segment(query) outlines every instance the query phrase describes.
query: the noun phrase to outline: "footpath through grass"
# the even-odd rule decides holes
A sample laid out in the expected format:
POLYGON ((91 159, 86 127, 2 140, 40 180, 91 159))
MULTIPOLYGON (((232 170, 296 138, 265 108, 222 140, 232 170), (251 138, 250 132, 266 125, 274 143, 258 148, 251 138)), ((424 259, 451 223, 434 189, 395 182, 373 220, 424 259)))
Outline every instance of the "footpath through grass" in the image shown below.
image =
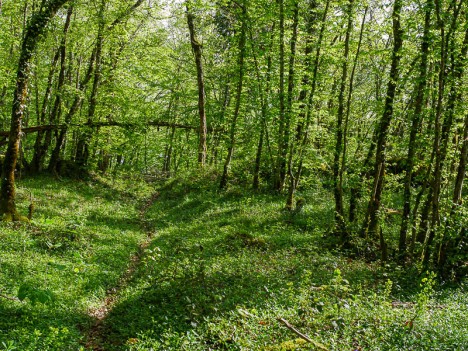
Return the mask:
POLYGON ((323 248, 324 238, 333 218, 331 193, 319 188, 305 195, 307 204, 301 212, 292 214, 283 210, 284 196, 257 194, 234 187, 225 192, 219 192, 214 181, 206 177, 193 176, 189 179, 171 181, 160 189, 160 196, 148 213, 148 218, 154 219, 157 236, 148 249, 134 279, 121 294, 121 298, 104 323, 108 350, 317 350, 468 350, 468 326, 465 321, 468 302, 465 284, 453 289, 442 289, 432 275, 420 275, 393 266, 381 267, 379 262, 371 263, 351 259, 323 248), (279 318, 283 318, 312 339, 313 343, 308 343, 286 328, 279 318))
POLYGON ((116 183, 96 181, 83 182, 67 180, 57 181, 51 177, 22 180, 19 184, 18 201, 21 213, 27 213, 27 208, 32 193, 36 210, 31 224, 0 223, 0 292, 4 297, 0 297, 0 351, 19 350, 80 350, 85 340, 86 332, 94 322, 92 316, 93 310, 99 308, 106 294, 106 290, 114 287, 127 268, 131 254, 137 250, 140 242, 146 237, 138 218, 138 205, 151 194, 152 189, 140 182, 136 184, 130 181, 116 183), (20 297, 24 302, 13 301, 5 297, 20 297))
MULTIPOLYGON (((333 219, 331 194, 319 187, 305 195, 306 205, 301 212, 291 214, 283 210, 284 198, 277 195, 253 193, 235 186, 224 192, 217 191, 215 179, 205 175, 183 180, 177 179, 157 186, 160 196, 147 211, 143 226, 138 217, 138 207, 155 189, 128 181, 125 186, 102 183, 55 182, 50 186, 51 179, 33 180, 21 183, 21 188, 30 189, 39 200, 35 222, 30 225, 2 225, 0 273, 1 294, 15 297, 22 286, 33 287, 24 304, 0 297, 0 350, 84 350, 86 336, 93 324, 92 311, 102 305, 107 290, 115 286, 126 270, 131 256, 146 237, 145 228, 152 228, 156 233, 130 280, 118 292, 115 303, 101 324, 98 350, 324 350, 468 350, 468 294, 465 281, 452 288, 440 284, 432 275, 402 270, 395 266, 381 267, 379 262, 368 263, 325 249, 324 238, 333 219), (313 340, 307 343, 284 325, 280 317, 313 340)), ((30 196, 22 191, 24 199, 30 196)))

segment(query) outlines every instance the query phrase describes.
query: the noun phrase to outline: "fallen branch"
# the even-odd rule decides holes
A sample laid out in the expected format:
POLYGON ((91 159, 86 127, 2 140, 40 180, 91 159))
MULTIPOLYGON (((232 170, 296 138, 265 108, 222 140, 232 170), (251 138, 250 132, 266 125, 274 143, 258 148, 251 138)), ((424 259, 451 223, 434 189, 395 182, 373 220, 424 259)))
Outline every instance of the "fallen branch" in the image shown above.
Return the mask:
POLYGON ((312 339, 299 331, 286 320, 283 318, 277 318, 278 321, 282 323, 290 330, 306 341, 313 344, 317 348, 325 351, 329 351, 325 346, 318 342, 312 339))
MULTIPOLYGON (((65 125, 67 124, 51 125, 44 125, 22 128, 21 131, 23 134, 27 134, 42 131, 51 131, 64 129, 70 127, 76 127, 80 128, 87 127, 95 128, 104 127, 118 127, 125 128, 148 127, 164 127, 181 129, 192 130, 198 130, 199 127, 194 126, 175 123, 171 123, 162 121, 150 121, 146 123, 142 124, 133 123, 117 122, 110 121, 108 122, 100 122, 80 124, 73 124, 65 125)), ((221 132, 224 130, 220 128, 207 127, 208 131, 213 132, 221 132)), ((11 133, 8 131, 0 131, 0 137, 8 137, 11 133)))

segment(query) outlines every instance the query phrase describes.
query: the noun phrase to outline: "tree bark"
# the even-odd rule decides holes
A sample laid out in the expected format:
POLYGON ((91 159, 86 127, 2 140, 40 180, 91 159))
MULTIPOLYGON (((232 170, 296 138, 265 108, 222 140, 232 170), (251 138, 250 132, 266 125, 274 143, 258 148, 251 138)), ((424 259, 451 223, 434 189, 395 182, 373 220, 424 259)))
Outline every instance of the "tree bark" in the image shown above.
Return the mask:
MULTIPOLYGON (((268 57, 267 58, 266 80, 265 87, 263 87, 258 60, 254 49, 252 54, 254 60, 261 104, 261 112, 260 131, 255 161, 253 181, 252 186, 254 190, 258 190, 260 183, 260 171, 265 135, 267 131, 267 120, 268 110, 267 105, 271 90, 271 78, 272 56, 272 48, 274 41, 274 35, 275 23, 271 27, 271 33, 268 57)), ((251 42, 255 43, 251 32, 251 42)))
POLYGON ((242 11, 241 22, 242 20, 241 31, 239 41, 239 56, 238 60, 239 74, 238 78, 234 113, 230 130, 228 152, 223 168, 223 172, 220 183, 220 189, 224 189, 227 185, 230 165, 233 156, 235 143, 235 137, 237 122, 239 115, 242 95, 244 72, 244 66, 246 47, 246 34, 247 9, 245 1, 242 4, 242 11))
POLYGON ((306 47, 306 70, 312 69, 312 77, 309 79, 309 71, 305 74, 302 81, 303 87, 299 95, 300 109, 299 118, 296 130, 296 137, 297 149, 291 151, 291 155, 297 152, 297 165, 292 164, 294 159, 290 158, 290 181, 286 203, 286 208, 292 208, 294 201, 294 195, 299 182, 302 171, 304 152, 309 140, 308 133, 311 121, 311 110, 315 95, 318 78, 318 72, 321 55, 322 44, 324 35, 330 2, 330 0, 327 0, 321 20, 321 25, 316 45, 315 57, 311 65, 308 57, 313 52, 312 37, 316 34, 314 28, 317 17, 316 11, 318 6, 315 1, 311 1, 309 7, 309 16, 307 26, 308 33, 306 47), (309 96, 306 103, 307 93, 309 96))
POLYGON ((344 52, 342 68, 342 73, 338 101, 335 148, 333 168, 334 184, 335 214, 335 229, 338 235, 344 239, 346 236, 346 225, 344 217, 343 194, 343 171, 341 165, 341 160, 343 156, 344 145, 343 147, 344 129, 343 120, 345 116, 345 100, 346 84, 348 80, 348 70, 349 48, 351 33, 353 26, 353 14, 354 0, 349 0, 347 12, 348 21, 344 45, 344 52))
POLYGON ((285 45, 284 41, 285 33, 285 29, 284 0, 279 0, 279 29, 280 33, 279 40, 279 94, 279 106, 278 129, 278 146, 275 178, 274 183, 274 190, 281 191, 284 183, 285 173, 287 146, 284 145, 285 129, 286 108, 285 103, 285 45))
POLYGON ((187 20, 190 36, 191 46, 194 54, 197 72, 198 100, 199 124, 200 124, 199 131, 198 160, 199 165, 203 167, 205 165, 207 153, 207 126, 205 110, 205 96, 204 77, 202 59, 202 46, 196 37, 194 25, 194 16, 191 10, 192 5, 190 0, 186 0, 186 8, 187 20))
POLYGON ((25 31, 18 67, 16 81, 16 85, 13 98, 12 114, 8 147, 5 156, 3 167, 1 188, 0 189, 0 215, 7 220, 19 220, 19 216, 17 212, 15 198, 15 170, 19 154, 19 150, 21 138, 22 121, 24 114, 25 106, 27 102, 29 73, 30 73, 30 65, 33 54, 37 46, 38 40, 45 30, 46 26, 59 9, 68 1, 66 0, 50 0, 44 3, 40 10, 33 15, 25 31))
POLYGON ((374 183, 372 188, 372 192, 363 226, 363 232, 366 237, 370 235, 375 238, 379 235, 378 229, 379 223, 379 212, 381 204, 381 197, 383 189, 383 184, 385 171, 386 149, 388 131, 393 115, 393 107, 400 70, 401 51, 403 42, 403 33, 401 27, 401 18, 402 0, 395 0, 392 14, 393 24, 393 38, 394 42, 393 46, 392 57, 389 79, 383 114, 379 126, 376 149, 376 158, 374 168, 374 183))
POLYGON ((408 226, 410 221, 411 207, 412 176, 417 148, 416 142, 419 129, 423 118, 422 114, 425 100, 424 98, 427 81, 427 77, 428 59, 431 39, 430 36, 432 10, 434 6, 433 0, 429 0, 426 2, 424 31, 421 46, 421 63, 416 88, 416 95, 413 114, 411 121, 411 126, 410 135, 406 160, 403 201, 404 203, 399 238, 399 244, 398 248, 399 260, 401 263, 405 262, 407 245, 406 246, 408 226))
MULTIPOLYGON (((445 111, 442 126, 436 127, 436 135, 434 144, 435 158, 435 162, 431 179, 431 186, 427 200, 427 204, 430 205, 430 218, 424 221, 422 229, 429 230, 426 242, 423 249, 423 265, 428 266, 431 251, 431 247, 436 235, 436 228, 440 223, 439 202, 442 184, 442 173, 448 153, 448 143, 453 123, 456 105, 461 100, 462 92, 460 88, 463 78, 466 58, 468 51, 468 28, 466 31, 462 47, 460 53, 455 54, 455 40, 454 35, 462 2, 459 7, 455 7, 451 27, 446 38, 447 45, 445 49, 445 58, 451 57, 451 68, 450 72, 451 78, 451 82, 450 91, 447 103, 444 107, 445 111)), ((442 111, 438 111, 438 116, 442 115, 442 111)), ((442 106, 442 101, 439 101, 438 106, 442 106)), ((437 0, 435 6, 440 6, 437 0)), ((443 26, 441 21, 441 30, 443 30, 443 26)), ((444 59, 444 54, 442 51, 442 59, 444 59)), ((442 84, 446 84, 444 78, 442 84)), ((436 121, 440 120, 437 117, 436 121)))
MULTIPOLYGON (((102 55, 104 38, 105 20, 104 15, 105 11, 106 1, 102 0, 101 3, 99 13, 99 24, 96 42, 95 68, 94 69, 93 83, 89 99, 87 122, 89 125, 93 122, 97 105, 97 98, 102 76, 102 55)), ((87 165, 89 158, 89 142, 92 137, 92 133, 88 130, 81 134, 77 144, 77 152, 75 158, 76 165, 83 169, 87 165)))

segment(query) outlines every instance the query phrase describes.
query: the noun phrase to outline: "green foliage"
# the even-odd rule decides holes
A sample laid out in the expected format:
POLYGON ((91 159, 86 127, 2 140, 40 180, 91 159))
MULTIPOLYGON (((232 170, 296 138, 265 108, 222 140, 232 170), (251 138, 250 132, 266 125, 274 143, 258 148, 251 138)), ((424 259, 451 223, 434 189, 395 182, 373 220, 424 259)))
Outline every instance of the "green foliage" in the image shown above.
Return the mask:
POLYGON ((99 305, 107 290, 114 286, 126 270, 130 254, 136 251, 139 242, 145 239, 146 235, 138 219, 139 207, 150 194, 152 187, 136 179, 109 181, 105 179, 95 179, 89 182, 61 181, 48 177, 23 180, 18 189, 18 197, 22 206, 27 207, 30 191, 34 194, 36 206, 35 217, 29 225, 13 223, 0 223, 0 248, 2 252, 0 263, 0 278, 1 294, 18 298, 22 303, 0 298, 0 350, 43 351, 80 350, 84 338, 83 333, 89 326, 91 318, 88 313, 99 305))
POLYGON ((39 302, 43 304, 50 304, 56 301, 56 297, 54 295, 50 290, 46 289, 42 290, 35 287, 30 284, 26 283, 20 286, 17 295, 19 300, 24 301, 27 297, 33 305, 39 302))
MULTIPOLYGON (((109 350, 224 350, 313 350, 314 346, 301 340, 276 319, 285 318, 300 331, 330 350, 356 349, 387 350, 418 349, 463 350, 468 332, 465 321, 467 298, 465 285, 455 289, 439 285, 433 273, 420 277, 416 271, 354 260, 322 248, 322 229, 327 220, 322 213, 330 213, 320 188, 301 193, 306 203, 300 213, 293 214, 283 211, 283 198, 277 194, 251 193, 233 185, 228 192, 218 192, 216 182, 209 182, 213 175, 209 171, 203 174, 193 173, 185 178, 176 178, 158 186, 158 200, 148 208, 144 221, 138 219, 141 206, 148 206, 148 194, 156 190, 136 179, 113 179, 100 178, 85 183, 42 178, 23 182, 34 194, 37 206, 37 218, 28 226, 2 222, 1 243, 2 256, 0 279, 3 294, 20 298, 22 303, 0 298, 0 350, 84 350, 87 330, 93 322, 89 314, 106 299, 106 291, 118 286, 119 277, 127 270, 130 255, 147 236, 146 229, 158 232, 142 255, 133 277, 120 287, 115 303, 102 323, 101 346, 109 350)), ((19 187, 19 197, 30 196, 19 187)))

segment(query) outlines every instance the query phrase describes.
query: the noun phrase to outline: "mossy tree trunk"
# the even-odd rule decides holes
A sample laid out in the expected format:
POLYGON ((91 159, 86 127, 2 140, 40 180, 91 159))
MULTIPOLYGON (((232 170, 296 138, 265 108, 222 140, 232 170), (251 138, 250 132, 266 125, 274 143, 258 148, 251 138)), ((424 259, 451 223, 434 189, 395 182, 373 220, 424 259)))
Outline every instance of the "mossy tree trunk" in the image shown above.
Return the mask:
POLYGON ((15 170, 18 159, 20 147, 22 122, 27 102, 28 88, 28 81, 32 56, 37 46, 38 40, 43 33, 47 25, 56 13, 68 0, 49 0, 43 4, 39 10, 34 14, 26 28, 19 60, 16 81, 16 85, 13 98, 12 113, 8 146, 5 156, 3 167, 2 180, 0 192, 0 215, 6 219, 19 220, 19 216, 17 212, 15 200, 15 170))
POLYGON ((230 128, 228 149, 228 153, 224 163, 223 172, 220 183, 220 189, 224 189, 227 185, 230 166, 234 152, 237 123, 240 112, 244 78, 245 69, 244 65, 246 52, 247 8, 244 0, 241 7, 241 29, 239 41, 239 50, 238 65, 239 69, 238 74, 238 78, 234 113, 230 128))
POLYGON ((333 168, 334 182, 335 216, 335 226, 336 233, 340 235, 343 239, 347 236, 346 231, 346 224, 344 218, 343 191, 343 170, 341 167, 341 159, 343 155, 344 143, 344 118, 346 113, 345 108, 346 107, 345 100, 346 87, 348 79, 348 66, 350 39, 353 26, 353 14, 354 0, 349 0, 347 8, 348 21, 344 44, 344 52, 342 68, 342 73, 338 100, 337 121, 335 134, 336 136, 333 168))
POLYGON ((302 79, 302 89, 298 98, 300 110, 296 130, 296 136, 294 148, 291 148, 288 169, 290 179, 288 193, 286 201, 286 208, 293 209, 294 195, 302 173, 304 153, 309 142, 309 129, 311 122, 312 106, 318 81, 318 71, 321 55, 322 44, 327 23, 326 22, 330 5, 330 0, 327 0, 320 22, 321 23, 317 41, 313 46, 312 40, 316 35, 315 25, 318 21, 319 15, 317 11, 318 5, 316 1, 309 2, 307 25, 307 35, 305 53, 306 60, 305 61, 306 72, 302 79), (313 62, 310 62, 310 57, 313 51, 315 45, 315 56, 313 62), (297 165, 294 164, 293 157, 297 158, 297 165), (313 71, 311 77, 309 71, 313 71))
POLYGON ((393 116, 393 106, 395 98, 398 79, 400 71, 400 66, 401 52, 403 41, 403 34, 401 26, 401 20, 402 0, 395 0, 392 14, 393 22, 393 35, 394 41, 392 55, 392 59, 386 97, 383 114, 378 128, 376 150, 376 157, 374 167, 374 183, 372 188, 372 192, 363 226, 363 232, 365 236, 369 235, 375 238, 379 236, 379 213, 381 206, 381 197, 383 190, 388 132, 393 116))
POLYGON ((199 128, 198 162, 201 167, 205 166, 207 153, 207 126, 205 108, 205 90, 203 69, 202 56, 202 46, 199 42, 196 37, 194 23, 194 16, 191 9, 192 5, 190 0, 186 2, 187 17, 187 21, 190 35, 191 45, 194 54, 197 72, 198 98, 199 128))
POLYGON ((417 147, 416 143, 419 129, 423 118, 423 111, 427 81, 427 74, 429 57, 431 28, 431 19, 434 2, 430 0, 426 2, 424 32, 421 47, 421 61, 419 73, 419 78, 416 87, 416 95, 414 108, 411 123, 410 137, 408 145, 408 150, 405 168, 404 191, 404 202, 401 227, 400 229, 398 253, 400 262, 404 262, 406 257, 406 249, 407 233, 410 222, 411 206, 411 187, 417 147))

